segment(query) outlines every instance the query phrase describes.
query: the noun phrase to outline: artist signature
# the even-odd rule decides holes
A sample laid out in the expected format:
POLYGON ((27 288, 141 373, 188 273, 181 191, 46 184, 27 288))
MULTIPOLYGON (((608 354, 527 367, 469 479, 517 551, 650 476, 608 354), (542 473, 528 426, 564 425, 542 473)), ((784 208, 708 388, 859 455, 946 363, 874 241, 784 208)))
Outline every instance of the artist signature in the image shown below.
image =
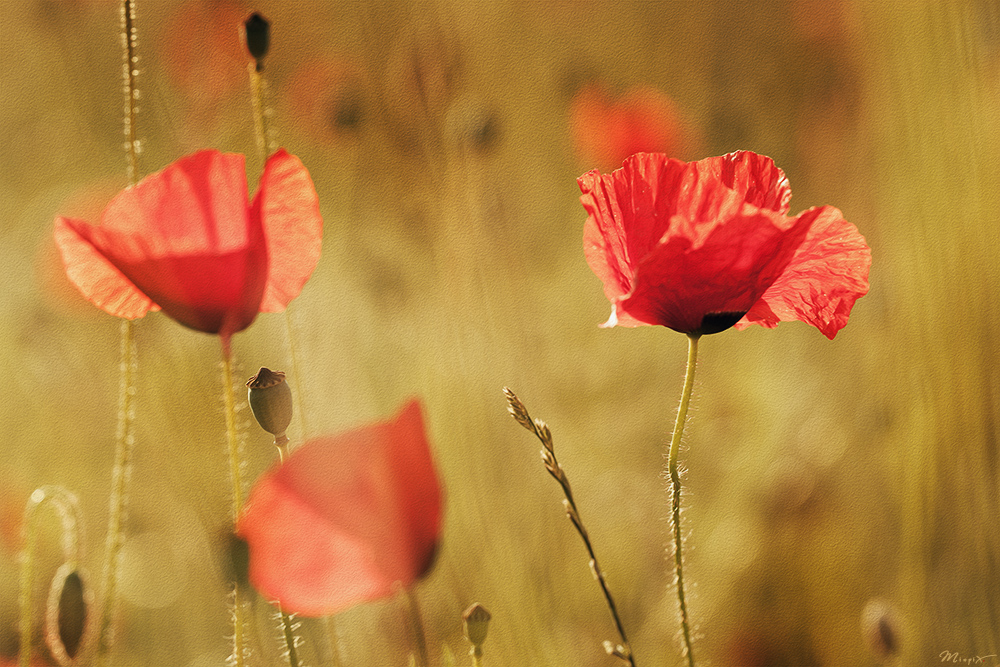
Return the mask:
POLYGON ((944 649, 939 655, 942 663, 950 663, 971 665, 974 664, 989 664, 984 661, 990 658, 997 658, 996 654, 977 656, 963 657, 957 652, 952 652, 944 649))

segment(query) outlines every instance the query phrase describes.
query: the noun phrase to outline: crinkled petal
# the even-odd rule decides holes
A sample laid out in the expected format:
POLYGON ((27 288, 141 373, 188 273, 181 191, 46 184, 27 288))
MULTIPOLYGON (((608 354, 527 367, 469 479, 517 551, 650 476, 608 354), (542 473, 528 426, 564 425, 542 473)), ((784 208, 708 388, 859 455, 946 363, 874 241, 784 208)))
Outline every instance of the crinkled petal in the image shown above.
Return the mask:
POLYGON ((280 149, 268 159, 253 208, 254 213, 260 216, 267 242, 269 261, 268 279, 261 307, 261 312, 281 312, 298 295, 315 268, 320 256, 323 226, 317 194, 309 174, 299 159, 280 149))
POLYGON ((814 326, 832 340, 838 331, 845 326, 854 303, 869 291, 868 276, 871 263, 871 252, 864 239, 855 226, 844 219, 840 211, 833 207, 816 207, 799 214, 798 219, 810 224, 808 233, 784 271, 736 327, 743 328, 753 323, 773 328, 781 321, 799 320, 814 326))
POLYGON ((55 221, 54 238, 63 260, 68 278, 80 291, 86 299, 113 316, 129 319, 139 318, 159 308, 95 248, 87 238, 86 231, 93 226, 82 220, 59 217, 55 221))
POLYGON ((666 239, 637 266, 632 292, 616 301, 618 317, 624 312, 640 323, 659 324, 684 333, 702 333, 706 316, 724 315, 730 326, 746 313, 784 271, 809 228, 808 220, 788 227, 784 216, 768 210, 758 210, 748 205, 743 212, 714 226, 711 234, 695 243, 691 239, 678 236, 666 239))
MULTIPOLYGON (((580 177, 581 202, 588 214, 584 232, 585 255, 590 267, 603 283, 605 294, 613 303, 618 303, 635 288, 636 275, 640 262, 648 265, 650 254, 663 255, 664 245, 677 241, 670 247, 701 247, 723 221, 739 216, 746 205, 781 214, 786 213, 791 195, 787 180, 769 157, 743 151, 687 164, 660 154, 637 154, 626 160, 622 168, 604 176, 595 170, 580 177)), ((607 324, 639 325, 643 322, 627 309, 617 308, 607 324)), ((791 223, 780 216, 771 216, 772 224, 788 227, 791 223)))
POLYGON ((355 604, 391 595, 397 582, 407 588, 428 571, 441 535, 441 493, 425 432, 419 403, 411 400, 394 420, 335 436, 313 439, 294 451, 285 463, 266 473, 254 486, 237 528, 250 547, 250 580, 261 593, 280 602, 284 610, 311 616, 335 613, 355 604))

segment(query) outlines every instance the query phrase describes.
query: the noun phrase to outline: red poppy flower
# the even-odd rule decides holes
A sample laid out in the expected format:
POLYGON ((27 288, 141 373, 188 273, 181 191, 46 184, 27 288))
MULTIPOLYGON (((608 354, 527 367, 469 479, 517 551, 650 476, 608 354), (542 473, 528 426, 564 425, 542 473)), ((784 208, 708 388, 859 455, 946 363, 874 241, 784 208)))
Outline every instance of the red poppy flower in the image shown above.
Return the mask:
POLYGON ((585 86, 575 95, 571 104, 570 117, 571 130, 576 153, 586 167, 610 168, 619 165, 627 157, 639 152, 660 152, 674 155, 680 150, 681 140, 680 120, 674 102, 662 92, 650 87, 635 87, 617 99, 613 99, 598 85, 590 84, 585 86))
POLYGON ((590 267, 601 280, 614 309, 605 326, 659 324, 683 333, 701 335, 756 323, 772 329, 780 321, 800 320, 816 327, 831 340, 846 323, 853 303, 867 292, 870 250, 854 225, 844 220, 839 209, 816 206, 794 217, 787 217, 791 192, 785 174, 766 156, 743 151, 687 163, 659 154, 637 154, 626 160, 622 168, 605 176, 594 170, 578 179, 588 217, 584 233, 585 254, 590 267))
POLYGON ((254 486, 238 525, 238 533, 249 543, 249 577, 254 586, 264 595, 279 602, 283 610, 309 616, 333 614, 359 603, 393 595, 397 582, 407 588, 430 570, 441 534, 441 493, 423 423, 420 402, 413 400, 391 421, 370 425, 347 433, 313 439, 296 449, 286 461, 261 477, 254 486))
POLYGON ((70 279, 90 301, 112 315, 132 319, 159 308, 180 323, 197 330, 221 335, 224 341, 251 324, 259 312, 281 312, 301 290, 319 259, 322 231, 317 195, 307 171, 298 159, 281 149, 268 159, 257 194, 248 204, 244 156, 205 150, 183 158, 118 194, 105 208, 100 227, 78 219, 57 217, 54 234, 70 279))

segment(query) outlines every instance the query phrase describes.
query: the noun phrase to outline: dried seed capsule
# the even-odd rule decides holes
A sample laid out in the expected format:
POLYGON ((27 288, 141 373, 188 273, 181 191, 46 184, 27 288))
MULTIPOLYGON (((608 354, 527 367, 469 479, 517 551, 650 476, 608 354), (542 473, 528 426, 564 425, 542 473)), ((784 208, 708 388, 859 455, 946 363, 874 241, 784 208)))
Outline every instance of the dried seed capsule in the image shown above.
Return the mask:
POLYGON ((270 38, 270 24, 263 16, 255 12, 248 17, 244 23, 244 36, 247 49, 250 54, 258 63, 258 71, 260 68, 260 62, 267 54, 269 50, 270 38))
POLYGON ((275 436, 276 442, 284 437, 292 417, 292 400, 290 388, 285 381, 285 373, 261 367, 257 374, 252 377, 247 381, 248 393, 248 400, 255 419, 264 430, 275 436))
POLYGON ((480 647, 485 640, 491 615, 481 604, 477 603, 471 606, 463 613, 464 629, 464 633, 467 640, 475 647, 480 647))
POLYGON ((84 643, 83 638, 89 627, 89 618, 92 605, 92 595, 79 570, 71 563, 66 563, 57 570, 51 585, 46 610, 46 642, 52 655, 59 665, 63 667, 75 665, 78 652, 84 643))

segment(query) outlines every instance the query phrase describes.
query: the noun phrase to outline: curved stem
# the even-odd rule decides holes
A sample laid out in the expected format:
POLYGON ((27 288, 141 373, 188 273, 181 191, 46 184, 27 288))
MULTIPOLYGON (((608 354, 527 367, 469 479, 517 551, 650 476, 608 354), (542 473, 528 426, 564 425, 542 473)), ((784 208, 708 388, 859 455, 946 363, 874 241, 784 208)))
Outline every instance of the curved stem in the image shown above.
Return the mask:
POLYGON ((61 522, 63 555, 64 561, 75 568, 81 557, 82 550, 79 533, 80 517, 79 503, 75 495, 58 486, 47 485, 34 490, 25 509, 23 524, 24 538, 24 550, 22 556, 19 598, 20 614, 20 631, 19 667, 30 667, 32 647, 32 617, 31 613, 32 591, 34 583, 34 554, 38 536, 38 527, 37 512, 43 504, 51 504, 56 510, 61 522))
MULTIPOLYGON (((233 386, 232 359, 230 341, 227 337, 222 337, 223 393, 225 408, 227 438, 229 454, 232 489, 232 512, 234 524, 238 521, 242 508, 241 462, 235 405, 235 396, 233 386)), ((243 602, 239 582, 234 580, 233 585, 233 605, 232 609, 233 625, 233 649, 232 664, 236 667, 244 667, 243 602)))
POLYGON ((684 589, 682 554, 682 534, 680 522, 681 483, 678 465, 678 452, 693 389, 699 336, 688 334, 688 352, 685 379, 677 415, 671 440, 667 463, 672 492, 671 503, 672 512, 671 517, 674 542, 674 559, 678 601, 685 656, 689 667, 694 667, 690 627, 684 589))

